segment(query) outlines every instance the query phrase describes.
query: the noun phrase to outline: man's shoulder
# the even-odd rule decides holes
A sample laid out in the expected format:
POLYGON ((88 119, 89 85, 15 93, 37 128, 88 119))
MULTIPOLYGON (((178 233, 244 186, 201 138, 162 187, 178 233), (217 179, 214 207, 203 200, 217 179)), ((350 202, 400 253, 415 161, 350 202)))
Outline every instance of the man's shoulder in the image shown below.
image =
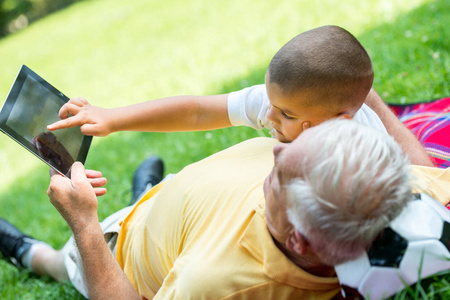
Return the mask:
POLYGON ((238 158, 239 157, 243 158, 249 156, 253 157, 256 156, 262 156, 264 157, 269 156, 269 161, 272 162, 273 151, 272 151, 274 146, 280 142, 276 139, 267 137, 259 137, 246 140, 241 142, 217 153, 206 159, 214 159, 219 156, 230 156, 238 158))
POLYGON ((261 147, 262 149, 267 148, 268 148, 272 149, 275 145, 279 143, 280 142, 276 139, 269 137, 255 137, 257 138, 253 138, 246 140, 245 140, 229 148, 229 149, 234 148, 243 148, 241 149, 250 148, 261 147))

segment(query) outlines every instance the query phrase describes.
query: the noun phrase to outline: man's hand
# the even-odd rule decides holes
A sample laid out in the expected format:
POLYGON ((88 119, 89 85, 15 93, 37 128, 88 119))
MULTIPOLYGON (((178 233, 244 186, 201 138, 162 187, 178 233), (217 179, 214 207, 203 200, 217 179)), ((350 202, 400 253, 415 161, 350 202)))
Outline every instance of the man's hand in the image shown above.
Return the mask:
POLYGON ((47 126, 47 129, 51 131, 59 129, 70 128, 77 126, 81 126, 81 132, 86 135, 93 136, 106 136, 113 131, 113 119, 107 109, 94 106, 91 106, 85 98, 76 98, 74 99, 70 99, 66 104, 62 106, 59 112, 59 116, 62 120, 56 122, 47 126))
POLYGON ((97 214, 97 197, 106 193, 106 189, 102 188, 106 183, 106 179, 101 177, 101 173, 97 171, 85 170, 84 166, 79 162, 75 162, 72 166, 71 173, 71 180, 53 172, 48 190, 48 194, 51 202, 67 222, 72 229, 82 262, 90 299, 141 299, 118 264, 105 241, 97 214))
POLYGON ((71 180, 55 172, 50 172, 52 173, 50 184, 47 192, 51 202, 70 226, 75 235, 83 230, 89 224, 93 222, 98 223, 97 210, 97 196, 105 195, 106 189, 102 188, 106 183, 106 179, 101 177, 101 172, 90 170, 85 170, 84 166, 79 162, 75 162, 72 167, 71 174, 71 180))

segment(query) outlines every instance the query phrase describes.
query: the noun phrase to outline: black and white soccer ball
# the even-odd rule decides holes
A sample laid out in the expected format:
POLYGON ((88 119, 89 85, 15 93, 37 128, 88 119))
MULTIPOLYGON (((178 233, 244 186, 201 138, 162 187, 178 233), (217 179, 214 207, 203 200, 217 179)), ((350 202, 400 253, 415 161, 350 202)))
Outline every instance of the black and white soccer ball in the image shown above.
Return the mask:
POLYGON ((394 219, 379 237, 375 240, 370 249, 357 259, 342 264, 335 267, 340 283, 355 289, 363 296, 372 300, 388 298, 409 285, 416 283, 418 280, 445 270, 450 270, 450 211, 437 201, 426 194, 414 194, 414 201, 409 202, 400 215, 394 219))

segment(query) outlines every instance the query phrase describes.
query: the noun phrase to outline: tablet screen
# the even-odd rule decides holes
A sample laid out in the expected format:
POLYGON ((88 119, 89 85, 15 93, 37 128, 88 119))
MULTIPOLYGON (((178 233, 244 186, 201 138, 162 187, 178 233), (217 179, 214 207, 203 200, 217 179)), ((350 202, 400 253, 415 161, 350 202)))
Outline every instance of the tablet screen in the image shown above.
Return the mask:
POLYGON ((84 164, 92 137, 85 136, 81 132, 79 126, 73 128, 58 130, 50 132, 46 129, 47 125, 59 120, 58 113, 60 109, 68 100, 68 98, 35 73, 25 66, 22 66, 6 100, 0 113, 0 129, 8 135, 63 175, 70 177, 70 168, 74 161, 80 161, 84 164))

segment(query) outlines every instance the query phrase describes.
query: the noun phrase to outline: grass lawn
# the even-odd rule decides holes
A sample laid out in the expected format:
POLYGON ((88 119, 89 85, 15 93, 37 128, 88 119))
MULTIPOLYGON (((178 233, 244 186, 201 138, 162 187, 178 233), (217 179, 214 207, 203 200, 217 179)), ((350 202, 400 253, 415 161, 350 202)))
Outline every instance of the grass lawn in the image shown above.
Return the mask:
MULTIPOLYGON (((265 70, 271 58, 280 47, 296 34, 321 25, 336 24, 346 28, 358 37, 373 59, 376 75, 374 86, 388 103, 413 103, 450 95, 450 48, 449 35, 450 2, 446 0, 431 1, 423 0, 314 1, 244 0, 213 1, 199 0, 174 1, 153 1, 85 0, 32 24, 24 30, 0 40, 0 99, 4 99, 21 64, 27 65, 70 97, 84 96, 94 105, 114 107, 177 94, 212 94, 229 92, 246 86, 263 82, 265 70)), ((246 128, 231 128, 208 132, 182 133, 141 133, 129 132, 114 134, 105 138, 95 138, 86 164, 88 168, 101 170, 108 179, 108 195, 99 199, 99 213, 102 218, 127 204, 131 196, 131 178, 134 170, 145 157, 152 154, 160 155, 166 163, 168 173, 178 172, 182 167, 236 143, 261 134, 246 128)), ((10 220, 24 231, 57 247, 62 247, 70 234, 69 228, 48 201, 46 191, 49 180, 47 167, 7 137, 0 135, 0 170, 0 216, 10 220)), ((60 285, 47 278, 39 278, 25 271, 20 271, 0 260, 0 299, 73 299, 82 298, 69 284, 60 285)), ((414 298, 413 294, 419 293, 418 298, 423 299, 426 292, 432 300, 450 294, 450 274, 429 280, 421 287, 397 295, 397 299, 414 298)))

